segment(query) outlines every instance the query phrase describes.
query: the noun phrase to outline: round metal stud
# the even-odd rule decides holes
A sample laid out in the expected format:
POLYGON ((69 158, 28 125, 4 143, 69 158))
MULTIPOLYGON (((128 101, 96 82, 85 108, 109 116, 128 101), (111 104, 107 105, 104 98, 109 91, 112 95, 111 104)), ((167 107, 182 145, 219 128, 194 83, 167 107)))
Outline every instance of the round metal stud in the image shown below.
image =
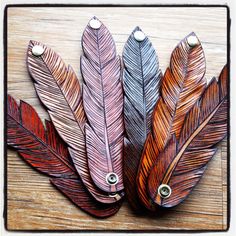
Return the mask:
POLYGON ((94 18, 90 20, 89 24, 91 28, 95 29, 99 29, 101 27, 101 23, 98 19, 94 18))
POLYGON ((44 48, 43 47, 39 45, 34 45, 36 46, 33 46, 32 50, 32 54, 35 56, 41 56, 44 52, 44 48))
POLYGON ((158 189, 158 194, 163 198, 168 198, 171 194, 172 191, 171 190, 170 186, 165 184, 161 184, 158 189))
POLYGON ((187 38, 187 42, 190 47, 193 47, 199 44, 198 38, 194 35, 192 35, 187 38))
POLYGON ((117 200, 121 199, 121 196, 117 193, 111 193, 110 192, 109 197, 114 198, 117 200))
POLYGON ((109 185, 113 185, 117 184, 119 180, 118 175, 112 172, 110 174, 109 172, 106 176, 106 181, 109 185))
POLYGON ((134 32, 134 37, 136 40, 136 41, 140 42, 144 40, 146 36, 145 35, 142 31, 138 31, 134 32))

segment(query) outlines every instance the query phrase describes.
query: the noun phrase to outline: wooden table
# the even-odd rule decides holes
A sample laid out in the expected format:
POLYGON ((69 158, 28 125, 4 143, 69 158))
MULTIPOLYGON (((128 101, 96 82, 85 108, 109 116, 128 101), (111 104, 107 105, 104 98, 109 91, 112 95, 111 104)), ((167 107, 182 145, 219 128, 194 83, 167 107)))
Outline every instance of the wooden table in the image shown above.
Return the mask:
MULTIPOLYGON (((7 59, 8 78, 7 85, 9 94, 18 99, 22 99, 32 105, 37 111, 42 119, 48 118, 47 114, 37 98, 32 82, 28 74, 25 61, 28 42, 32 39, 41 41, 59 53, 66 63, 71 64, 81 79, 79 70, 81 51, 80 40, 84 29, 89 19, 95 15, 104 22, 114 36, 118 53, 121 54, 125 42, 136 25, 140 26, 145 33, 149 36, 158 54, 163 73, 168 66, 170 55, 176 44, 190 32, 194 31, 201 41, 205 52, 207 67, 206 77, 209 81, 213 76, 218 76, 227 59, 227 11, 225 7, 218 8, 196 7, 192 8, 188 7, 155 7, 149 8, 117 7, 11 7, 7 10, 8 16, 7 30, 8 38, 8 55, 7 59)), ((188 198, 177 207, 160 216, 136 216, 125 201, 119 212, 113 217, 103 220, 96 219, 81 211, 68 200, 49 183, 48 178, 32 169, 13 150, 7 150, 7 229, 12 230, 140 230, 222 230, 227 229, 227 144, 226 140, 219 144, 217 153, 209 164, 208 168, 200 182, 188 198)))

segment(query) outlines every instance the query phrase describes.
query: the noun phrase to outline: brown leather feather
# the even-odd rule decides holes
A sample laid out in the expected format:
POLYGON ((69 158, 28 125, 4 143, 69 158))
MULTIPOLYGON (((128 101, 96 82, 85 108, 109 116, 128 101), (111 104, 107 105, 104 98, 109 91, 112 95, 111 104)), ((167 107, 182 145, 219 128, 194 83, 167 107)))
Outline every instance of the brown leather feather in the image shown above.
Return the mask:
MULTIPOLYGON (((82 36, 82 46, 84 54, 81 59, 81 71, 84 79, 83 90, 83 101, 86 114, 88 121, 85 128, 86 136, 86 147, 90 172, 92 178, 97 187, 104 191, 109 193, 124 190, 122 169, 124 124, 123 123, 123 93, 121 81, 121 64, 119 56, 116 55, 116 50, 114 41, 108 29, 100 22, 101 26, 97 29, 93 29, 89 23, 82 36), (118 182, 114 184, 109 184, 106 178, 111 173, 116 174, 118 182)), ((95 18, 94 20, 100 21, 95 18)))
POLYGON ((175 206, 184 200, 201 178, 208 163, 217 150, 216 145, 218 143, 226 136, 227 132, 227 82, 228 78, 227 73, 227 67, 225 66, 217 82, 215 78, 214 78, 205 90, 201 97, 187 114, 181 131, 179 140, 176 139, 174 134, 168 143, 164 151, 160 153, 155 166, 151 169, 148 184, 148 188, 150 196, 155 203, 163 207, 171 207, 175 206), (157 190, 161 184, 165 184, 169 185, 172 191, 170 197, 166 198, 161 197, 157 190))
POLYGON ((27 62, 29 72, 35 82, 35 88, 40 99, 46 107, 54 125, 61 138, 69 145, 69 151, 75 166, 84 184, 96 200, 105 203, 113 203, 120 199, 124 195, 120 194, 115 197, 111 197, 95 186, 90 176, 87 161, 85 146, 84 128, 86 121, 82 100, 82 95, 79 82, 75 73, 70 66, 67 67, 58 54, 43 44, 35 41, 30 41, 28 48, 28 53, 27 62), (32 52, 32 48, 37 45, 39 45, 45 50, 41 56, 34 56, 32 52))
POLYGON ((173 134, 175 135, 178 140, 184 120, 186 114, 200 97, 206 85, 206 80, 204 79, 205 69, 205 59, 203 50, 199 40, 197 45, 191 47, 188 43, 189 37, 196 37, 195 33, 192 33, 184 38, 177 46, 172 53, 170 61, 170 66, 166 71, 163 78, 160 93, 161 97, 157 103, 153 113, 152 130, 147 139, 139 166, 137 181, 138 192, 141 200, 145 207, 151 210, 156 210, 149 198, 147 191, 147 179, 151 168, 158 158, 159 154, 165 147, 168 141, 173 134))

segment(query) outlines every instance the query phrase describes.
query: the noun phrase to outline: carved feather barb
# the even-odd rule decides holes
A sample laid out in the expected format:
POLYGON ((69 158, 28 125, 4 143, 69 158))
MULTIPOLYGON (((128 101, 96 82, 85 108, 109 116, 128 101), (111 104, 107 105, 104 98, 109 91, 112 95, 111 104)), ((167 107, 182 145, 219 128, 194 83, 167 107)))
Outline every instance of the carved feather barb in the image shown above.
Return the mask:
POLYGON ((36 91, 41 101, 46 107, 54 125, 61 138, 69 145, 69 151, 75 166, 83 182, 86 187, 96 200, 105 203, 111 203, 115 202, 121 198, 121 194, 116 197, 110 197, 95 186, 89 173, 85 145, 84 128, 86 121, 82 100, 82 96, 79 82, 73 69, 69 66, 67 67, 58 54, 41 43, 34 41, 30 41, 27 54, 27 63, 29 72, 33 80, 34 78, 36 91), (41 48, 41 55, 35 55, 34 51, 37 47, 41 48))
POLYGON ((174 135, 172 136, 165 149, 159 156, 157 162, 150 172, 148 183, 148 187, 149 193, 153 201, 160 206, 165 207, 171 207, 175 206, 181 202, 187 197, 204 173, 207 164, 215 153, 217 149, 216 145, 227 135, 227 89, 228 83, 227 66, 225 66, 222 71, 218 81, 218 83, 214 77, 199 100, 195 104, 186 116, 183 126, 179 134, 179 138, 178 142, 174 135), (158 190, 162 184, 168 185, 171 189, 171 193, 169 197, 163 198, 158 190))
POLYGON ((32 107, 23 101, 20 101, 20 106, 18 106, 15 100, 8 94, 7 109, 7 144, 17 150, 20 155, 32 166, 43 173, 53 177, 77 178, 77 175, 75 174, 73 165, 68 161, 68 152, 66 147, 56 135, 52 126, 51 122, 45 121, 47 129, 45 132, 44 126, 40 119, 38 115, 32 107))
POLYGON ((124 100, 124 115, 125 129, 127 140, 125 137, 124 158, 124 183, 126 195, 129 202, 134 209, 139 209, 140 205, 136 188, 136 177, 139 163, 145 141, 151 127, 151 120, 154 107, 159 97, 159 85, 162 74, 159 68, 159 62, 155 50, 147 36, 146 37, 139 27, 136 27, 129 37, 124 47, 123 56, 124 67, 123 76, 124 100), (138 35, 144 36, 139 40, 138 35))
POLYGON ((116 55, 115 43, 110 33, 104 25, 96 18, 92 18, 84 32, 82 38, 82 47, 85 55, 81 57, 81 71, 84 79, 83 90, 83 99, 84 107, 88 121, 85 128, 86 138, 86 147, 90 172, 92 178, 95 184, 102 190, 109 193, 114 193, 123 190, 122 162, 123 156, 123 135, 124 131, 123 116, 123 92, 120 79, 121 75, 121 65, 119 56, 116 55))
POLYGON ((185 116, 202 94, 206 85, 206 80, 204 79, 205 69, 205 59, 202 47, 198 39, 194 33, 191 33, 179 43, 172 53, 170 61, 170 66, 166 71, 162 80, 162 83, 160 91, 160 98, 157 103, 153 112, 152 131, 147 138, 139 167, 137 178, 137 185, 140 198, 145 207, 151 210, 155 210, 155 205, 154 207, 148 194, 147 183, 150 170, 157 160, 159 155, 164 149, 168 141, 172 135, 175 135, 177 140, 179 139, 181 129, 184 123, 185 116))
POLYGON ((13 147, 23 158, 29 164, 36 169, 52 178, 51 182, 73 202, 84 211, 96 217, 107 217, 116 213, 120 209, 120 204, 109 204, 109 205, 96 202, 83 186, 69 156, 69 153, 65 144, 61 139, 50 121, 45 120, 46 127, 46 131, 43 124, 35 110, 28 104, 20 100, 20 106, 18 106, 15 100, 8 94, 7 109, 7 142, 8 146, 13 147))

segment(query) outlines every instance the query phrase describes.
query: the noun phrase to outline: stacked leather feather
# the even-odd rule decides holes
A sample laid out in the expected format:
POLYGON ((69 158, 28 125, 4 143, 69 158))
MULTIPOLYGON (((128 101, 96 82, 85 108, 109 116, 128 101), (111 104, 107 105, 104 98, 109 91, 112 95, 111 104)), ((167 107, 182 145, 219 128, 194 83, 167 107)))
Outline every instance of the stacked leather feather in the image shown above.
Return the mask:
POLYGON ((196 35, 192 33, 183 39, 172 52, 169 66, 163 76, 159 66, 158 58, 152 44, 139 27, 134 29, 124 47, 122 60, 116 53, 115 43, 110 33, 103 23, 94 17, 86 27, 82 37, 82 46, 84 54, 81 58, 81 71, 83 79, 83 90, 73 69, 65 64, 57 53, 43 44, 35 41, 30 41, 27 53, 27 64, 29 72, 34 81, 35 88, 52 121, 45 121, 46 130, 35 110, 28 104, 22 101, 19 106, 9 94, 7 105, 7 142, 9 146, 15 148, 23 159, 39 171, 49 176, 52 184, 85 212, 97 217, 107 217, 116 213, 120 208, 124 194, 135 211, 141 213, 144 209, 157 212, 159 207, 166 208, 175 206, 183 201, 199 181, 205 170, 207 164, 217 150, 217 144, 227 135, 227 92, 228 82, 227 65, 223 69, 217 81, 214 77, 207 86, 205 76, 205 59, 203 49, 196 35))

